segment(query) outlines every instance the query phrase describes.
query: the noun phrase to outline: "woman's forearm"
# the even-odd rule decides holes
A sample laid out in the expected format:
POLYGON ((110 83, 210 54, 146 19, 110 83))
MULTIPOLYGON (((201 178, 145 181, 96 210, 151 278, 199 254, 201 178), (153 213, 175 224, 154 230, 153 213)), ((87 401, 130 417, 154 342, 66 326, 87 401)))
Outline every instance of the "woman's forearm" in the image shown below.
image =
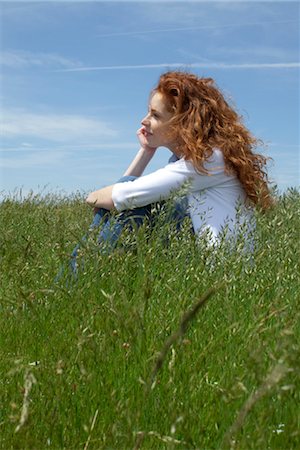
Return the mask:
MULTIPOLYGON (((124 176, 133 176, 140 177, 155 153, 156 148, 152 148, 142 145, 140 149, 124 174, 124 176)), ((112 200, 112 195, 113 185, 101 189, 93 192, 89 194, 86 200, 87 204, 92 207, 97 208, 104 208, 110 210, 114 208, 114 204, 112 200)), ((141 135, 141 129, 137 133, 141 135)))
POLYGON ((103 208, 109 210, 113 209, 114 208, 114 204, 112 200, 112 193, 113 185, 112 185, 93 192, 89 194, 86 200, 87 204, 92 207, 97 208, 103 208))
POLYGON ((141 147, 137 154, 124 174, 124 176, 134 176, 138 177, 142 175, 145 169, 152 158, 155 152, 155 148, 151 151, 150 151, 141 147))

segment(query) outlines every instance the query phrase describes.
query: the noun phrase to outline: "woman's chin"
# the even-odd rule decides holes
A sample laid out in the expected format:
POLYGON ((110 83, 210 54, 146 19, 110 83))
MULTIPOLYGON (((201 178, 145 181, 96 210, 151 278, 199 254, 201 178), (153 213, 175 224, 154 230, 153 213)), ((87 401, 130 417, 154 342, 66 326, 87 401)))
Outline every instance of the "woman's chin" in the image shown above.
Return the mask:
POLYGON ((152 147, 154 147, 153 143, 153 139, 152 141, 151 136, 147 137, 145 137, 145 141, 147 146, 152 147))

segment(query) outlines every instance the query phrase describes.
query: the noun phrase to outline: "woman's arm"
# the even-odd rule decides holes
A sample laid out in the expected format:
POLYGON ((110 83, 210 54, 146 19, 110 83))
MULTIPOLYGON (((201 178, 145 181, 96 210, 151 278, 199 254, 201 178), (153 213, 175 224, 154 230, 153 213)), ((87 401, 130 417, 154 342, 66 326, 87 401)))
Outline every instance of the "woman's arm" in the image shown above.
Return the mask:
POLYGON ((89 194, 86 200, 86 203, 90 206, 94 208, 103 208, 109 210, 110 210, 114 208, 114 204, 112 200, 112 190, 114 185, 111 185, 106 187, 99 190, 93 192, 89 194))
POLYGON ((140 149, 124 174, 124 176, 133 176, 140 177, 143 173, 148 164, 152 158, 154 154, 156 149, 153 150, 155 151, 147 151, 145 148, 141 147, 140 149))
POLYGON ((134 159, 124 174, 124 176, 129 175, 136 177, 140 177, 153 157, 154 153, 156 152, 156 148, 150 147, 147 144, 144 134, 144 127, 141 127, 137 132, 137 136, 140 142, 141 146, 140 150, 139 150, 134 159))
MULTIPOLYGON (((156 149, 148 146, 145 141, 143 133, 143 127, 137 131, 137 135, 139 139, 141 145, 140 149, 124 174, 124 176, 141 176, 150 161, 155 153, 156 149)), ((87 204, 92 207, 97 208, 104 208, 110 210, 114 208, 114 204, 112 198, 112 190, 115 185, 111 185, 106 187, 99 190, 93 192, 89 194, 86 200, 87 204)))
POLYGON ((141 145, 141 147, 134 159, 124 174, 124 176, 133 176, 140 177, 143 173, 148 164, 154 155, 156 150, 156 148, 149 147, 146 142, 143 132, 144 132, 144 127, 142 127, 137 131, 137 135, 141 145))

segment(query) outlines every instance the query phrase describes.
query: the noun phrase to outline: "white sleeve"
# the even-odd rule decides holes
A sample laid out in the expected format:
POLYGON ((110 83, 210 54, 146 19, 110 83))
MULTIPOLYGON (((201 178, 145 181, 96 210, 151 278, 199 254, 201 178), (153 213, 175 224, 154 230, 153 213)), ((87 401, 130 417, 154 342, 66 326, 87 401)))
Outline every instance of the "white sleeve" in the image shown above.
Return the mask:
POLYGON ((148 175, 142 176, 133 181, 124 182, 115 184, 112 191, 112 198, 115 208, 119 211, 141 207, 158 201, 167 199, 171 193, 177 190, 186 182, 190 182, 189 188, 189 192, 198 191, 219 183, 220 177, 224 177, 224 169, 223 165, 216 167, 208 167, 210 174, 208 175, 198 174, 190 162, 181 159, 148 175))
POLYGON ((179 188, 183 184, 186 179, 183 175, 167 169, 168 165, 166 167, 158 170, 148 175, 142 176, 133 181, 124 182, 115 184, 112 191, 112 199, 116 209, 119 211, 140 207, 168 198, 171 192, 179 188))

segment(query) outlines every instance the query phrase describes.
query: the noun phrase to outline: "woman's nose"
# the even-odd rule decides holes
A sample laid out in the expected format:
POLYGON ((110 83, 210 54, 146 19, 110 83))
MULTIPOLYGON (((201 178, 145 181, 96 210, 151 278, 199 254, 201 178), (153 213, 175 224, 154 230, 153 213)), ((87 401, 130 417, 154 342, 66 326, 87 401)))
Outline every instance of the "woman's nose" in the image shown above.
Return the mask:
POLYGON ((149 124, 149 122, 148 115, 146 116, 142 119, 141 124, 145 126, 149 124))

